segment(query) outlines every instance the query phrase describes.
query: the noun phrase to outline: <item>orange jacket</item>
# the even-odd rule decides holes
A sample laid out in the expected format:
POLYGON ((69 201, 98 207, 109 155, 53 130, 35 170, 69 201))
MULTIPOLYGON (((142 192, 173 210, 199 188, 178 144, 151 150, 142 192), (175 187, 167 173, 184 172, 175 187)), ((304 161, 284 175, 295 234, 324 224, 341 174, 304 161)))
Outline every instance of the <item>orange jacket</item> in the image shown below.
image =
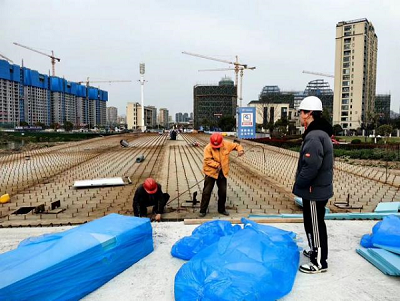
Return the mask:
POLYGON ((209 176, 216 179, 218 178, 218 167, 222 166, 222 171, 225 177, 227 177, 229 173, 229 156, 230 152, 234 150, 241 151, 244 149, 240 144, 234 143, 224 140, 221 149, 216 149, 212 148, 211 144, 207 145, 204 150, 203 171, 205 175, 209 176))

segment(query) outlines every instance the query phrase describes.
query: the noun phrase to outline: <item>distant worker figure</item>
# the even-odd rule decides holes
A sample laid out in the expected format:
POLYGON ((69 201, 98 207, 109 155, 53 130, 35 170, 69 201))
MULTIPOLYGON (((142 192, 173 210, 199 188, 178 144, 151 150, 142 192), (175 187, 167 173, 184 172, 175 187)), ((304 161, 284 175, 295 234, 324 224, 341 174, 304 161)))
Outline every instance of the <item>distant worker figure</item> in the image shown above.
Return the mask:
POLYGON ((325 207, 328 201, 333 195, 333 147, 331 137, 333 129, 329 122, 322 118, 322 104, 320 99, 314 96, 310 96, 303 99, 299 107, 301 124, 305 127, 305 131, 303 135, 303 141, 300 152, 293 193, 303 199, 303 212, 304 226, 308 241, 310 251, 303 250, 303 254, 311 260, 310 264, 304 264, 300 266, 299 271, 306 273, 313 274, 327 271, 328 267, 327 261, 328 255, 328 241, 326 225, 324 220, 325 216, 325 207))
POLYGON ((151 178, 147 178, 143 184, 142 184, 136 189, 133 201, 134 216, 141 217, 147 217, 147 207, 153 206, 153 215, 155 215, 154 219, 159 222, 161 219, 161 214, 164 213, 164 208, 166 204, 170 197, 168 193, 163 193, 160 185, 155 180, 151 178))
POLYGON ((172 129, 170 133, 170 140, 176 140, 177 134, 176 130, 172 129))
POLYGON ((229 171, 229 153, 234 150, 238 151, 238 155, 241 156, 245 153, 241 144, 224 141, 223 136, 219 133, 213 133, 210 138, 210 143, 206 146, 204 150, 203 171, 205 175, 204 185, 201 203, 199 217, 205 217, 214 185, 217 181, 218 191, 218 213, 228 216, 230 214, 225 210, 227 183, 227 178, 229 171))

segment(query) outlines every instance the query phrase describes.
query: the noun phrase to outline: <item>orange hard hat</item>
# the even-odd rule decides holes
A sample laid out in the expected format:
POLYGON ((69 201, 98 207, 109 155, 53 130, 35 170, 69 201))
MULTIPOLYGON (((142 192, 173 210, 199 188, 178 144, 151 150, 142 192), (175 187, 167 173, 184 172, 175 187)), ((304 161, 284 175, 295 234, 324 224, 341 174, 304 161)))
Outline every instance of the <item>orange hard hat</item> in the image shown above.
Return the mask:
POLYGON ((143 186, 143 187, 147 193, 152 194, 156 193, 158 188, 157 182, 152 178, 147 178, 144 183, 143 186))
POLYGON ((223 136, 219 133, 215 133, 210 136, 210 143, 213 149, 214 148, 220 148, 222 146, 223 142, 223 136))

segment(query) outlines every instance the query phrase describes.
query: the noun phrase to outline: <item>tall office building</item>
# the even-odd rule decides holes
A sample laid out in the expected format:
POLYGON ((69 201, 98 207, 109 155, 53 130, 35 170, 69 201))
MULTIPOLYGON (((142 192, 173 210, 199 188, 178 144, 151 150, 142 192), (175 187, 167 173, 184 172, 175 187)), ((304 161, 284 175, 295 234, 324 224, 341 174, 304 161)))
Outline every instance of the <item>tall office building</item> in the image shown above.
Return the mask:
POLYGON ((163 128, 168 128, 169 121, 168 120, 169 113, 168 109, 164 108, 160 108, 159 111, 159 122, 160 126, 165 127, 163 128))
POLYGON ((377 37, 372 23, 365 19, 360 19, 356 20, 339 22, 336 26, 335 78, 333 114, 333 124, 339 124, 345 129, 355 129, 366 126, 368 122, 368 112, 373 112, 374 108, 376 85, 377 43, 377 37))
POLYGON ((185 121, 183 119, 183 114, 180 112, 179 112, 175 114, 175 122, 178 123, 185 121))
POLYGON ((388 122, 390 118, 391 95, 389 94, 377 94, 375 100, 375 108, 374 112, 378 114, 379 114, 380 120, 382 122, 388 122))
POLYGON ((107 124, 111 125, 115 125, 117 122, 118 115, 118 111, 116 107, 107 107, 107 117, 106 115, 107 124))

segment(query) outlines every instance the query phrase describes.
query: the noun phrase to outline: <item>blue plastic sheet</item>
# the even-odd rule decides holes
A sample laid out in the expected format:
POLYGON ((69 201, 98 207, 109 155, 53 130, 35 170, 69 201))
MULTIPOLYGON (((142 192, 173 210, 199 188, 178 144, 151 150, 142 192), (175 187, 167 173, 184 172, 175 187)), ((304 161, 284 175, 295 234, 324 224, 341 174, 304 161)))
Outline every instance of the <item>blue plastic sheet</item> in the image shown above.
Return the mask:
POLYGON ((178 258, 186 260, 191 259, 195 255, 208 246, 218 241, 222 237, 227 235, 231 235, 235 233, 242 228, 238 225, 233 226, 229 221, 215 220, 217 221, 213 221, 207 222, 194 229, 191 236, 184 237, 178 241, 174 244, 171 250, 171 255, 178 258))
POLYGON ((363 247, 368 248, 374 247, 376 245, 398 248, 400 247, 400 218, 393 215, 389 215, 375 225, 372 230, 372 234, 367 234, 363 236, 360 243, 363 247))
POLYGON ((63 232, 26 239, 16 249, 0 255, 0 300, 64 300, 79 299, 96 289, 153 251, 152 229, 149 219, 124 216, 116 214, 111 214, 105 217, 63 232))
POLYGON ((175 278, 175 299, 188 301, 198 300, 276 300, 291 292, 299 264, 299 249, 294 239, 296 234, 270 226, 260 225, 242 218, 245 227, 232 235, 224 236, 217 242, 204 249, 196 255, 179 270, 175 278))

